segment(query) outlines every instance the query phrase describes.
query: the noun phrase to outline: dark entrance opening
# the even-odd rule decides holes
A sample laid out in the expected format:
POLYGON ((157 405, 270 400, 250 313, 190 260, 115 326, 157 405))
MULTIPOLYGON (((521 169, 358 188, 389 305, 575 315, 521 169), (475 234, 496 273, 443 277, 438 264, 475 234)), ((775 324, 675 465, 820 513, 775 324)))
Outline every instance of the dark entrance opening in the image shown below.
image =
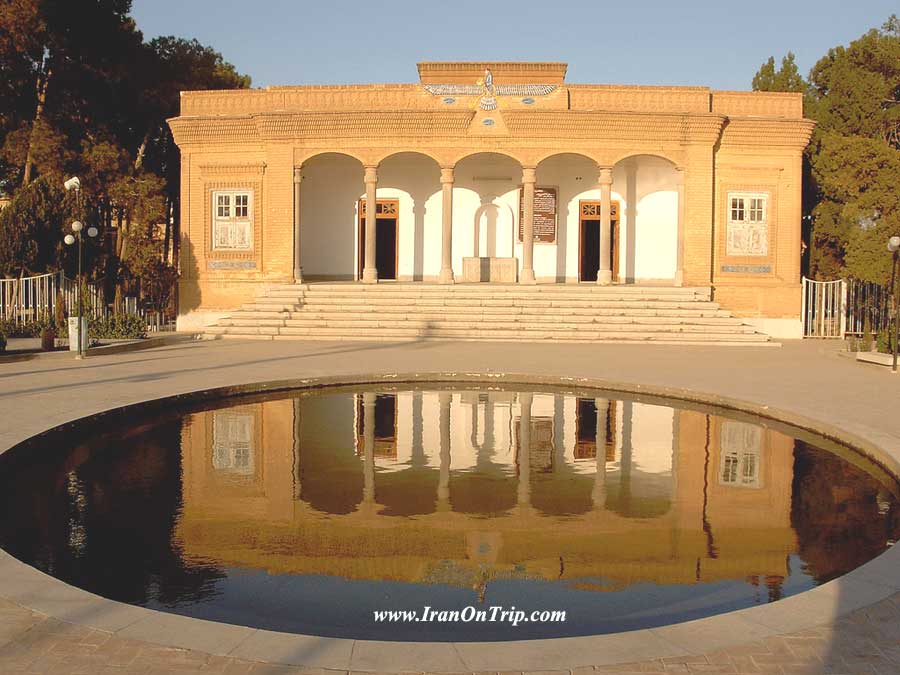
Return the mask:
MULTIPOLYGON (((601 209, 599 200, 582 200, 580 204, 579 241, 579 281, 586 282, 596 282, 600 261, 600 217, 601 209)), ((611 206, 610 252, 612 263, 612 281, 618 280, 619 206, 618 202, 612 201, 611 206)))
MULTIPOLYGON (((388 199, 376 201, 376 269, 380 280, 393 280, 397 279, 398 261, 398 234, 399 200, 388 199)), ((362 278, 365 261, 365 226, 366 222, 365 205, 365 200, 360 200, 359 204, 358 259, 358 278, 362 278)))

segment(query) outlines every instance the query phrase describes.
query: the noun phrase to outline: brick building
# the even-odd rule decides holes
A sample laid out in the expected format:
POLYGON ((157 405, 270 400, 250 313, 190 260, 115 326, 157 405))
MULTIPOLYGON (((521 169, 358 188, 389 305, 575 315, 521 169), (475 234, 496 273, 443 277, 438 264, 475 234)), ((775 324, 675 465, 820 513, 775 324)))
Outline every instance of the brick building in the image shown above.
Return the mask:
POLYGON ((182 234, 179 326, 185 328, 209 326, 270 289, 324 281, 360 281, 359 286, 391 280, 432 285, 479 281, 525 287, 564 284, 573 291, 587 287, 696 289, 755 329, 779 337, 800 337, 801 164, 813 123, 803 118, 800 94, 714 91, 707 88, 567 84, 563 63, 419 63, 417 84, 298 86, 236 91, 183 92, 180 116, 169 122, 182 155, 182 234), (375 227, 366 227, 365 213, 377 213, 375 227))

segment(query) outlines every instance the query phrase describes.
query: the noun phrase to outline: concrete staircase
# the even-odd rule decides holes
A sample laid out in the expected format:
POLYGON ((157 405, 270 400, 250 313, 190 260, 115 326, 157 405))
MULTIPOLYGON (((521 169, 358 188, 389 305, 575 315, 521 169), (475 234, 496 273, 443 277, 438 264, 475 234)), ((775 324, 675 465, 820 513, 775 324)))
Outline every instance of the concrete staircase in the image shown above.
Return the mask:
POLYGON ((204 338, 414 341, 424 340, 481 341, 756 345, 777 345, 711 301, 709 288, 573 285, 537 285, 533 286, 473 284, 440 285, 385 282, 373 286, 354 283, 321 283, 272 286, 266 293, 205 329, 204 338))

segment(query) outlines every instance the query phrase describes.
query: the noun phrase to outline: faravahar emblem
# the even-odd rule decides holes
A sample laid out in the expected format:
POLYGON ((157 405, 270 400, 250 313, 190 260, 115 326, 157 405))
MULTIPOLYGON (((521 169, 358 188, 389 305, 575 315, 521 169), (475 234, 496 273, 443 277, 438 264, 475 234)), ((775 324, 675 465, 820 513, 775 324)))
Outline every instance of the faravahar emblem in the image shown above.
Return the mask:
POLYGON ((553 92, 557 87, 556 85, 540 84, 494 84, 492 70, 485 69, 483 78, 471 85, 461 84, 427 84, 422 86, 431 94, 450 97, 455 96, 479 96, 478 108, 487 111, 497 110, 498 105, 497 98, 506 96, 521 97, 545 96, 553 92))

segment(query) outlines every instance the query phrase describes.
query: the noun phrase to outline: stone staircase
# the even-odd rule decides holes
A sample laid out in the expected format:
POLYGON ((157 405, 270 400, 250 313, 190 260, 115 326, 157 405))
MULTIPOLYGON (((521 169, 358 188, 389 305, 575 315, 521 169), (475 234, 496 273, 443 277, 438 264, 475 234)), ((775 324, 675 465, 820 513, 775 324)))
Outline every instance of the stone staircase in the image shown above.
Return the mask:
POLYGON ((351 283, 321 283, 272 286, 261 296, 205 329, 204 338, 413 341, 423 340, 540 342, 753 345, 778 345, 710 300, 709 288, 573 285, 420 284, 387 282, 374 285, 351 283))

